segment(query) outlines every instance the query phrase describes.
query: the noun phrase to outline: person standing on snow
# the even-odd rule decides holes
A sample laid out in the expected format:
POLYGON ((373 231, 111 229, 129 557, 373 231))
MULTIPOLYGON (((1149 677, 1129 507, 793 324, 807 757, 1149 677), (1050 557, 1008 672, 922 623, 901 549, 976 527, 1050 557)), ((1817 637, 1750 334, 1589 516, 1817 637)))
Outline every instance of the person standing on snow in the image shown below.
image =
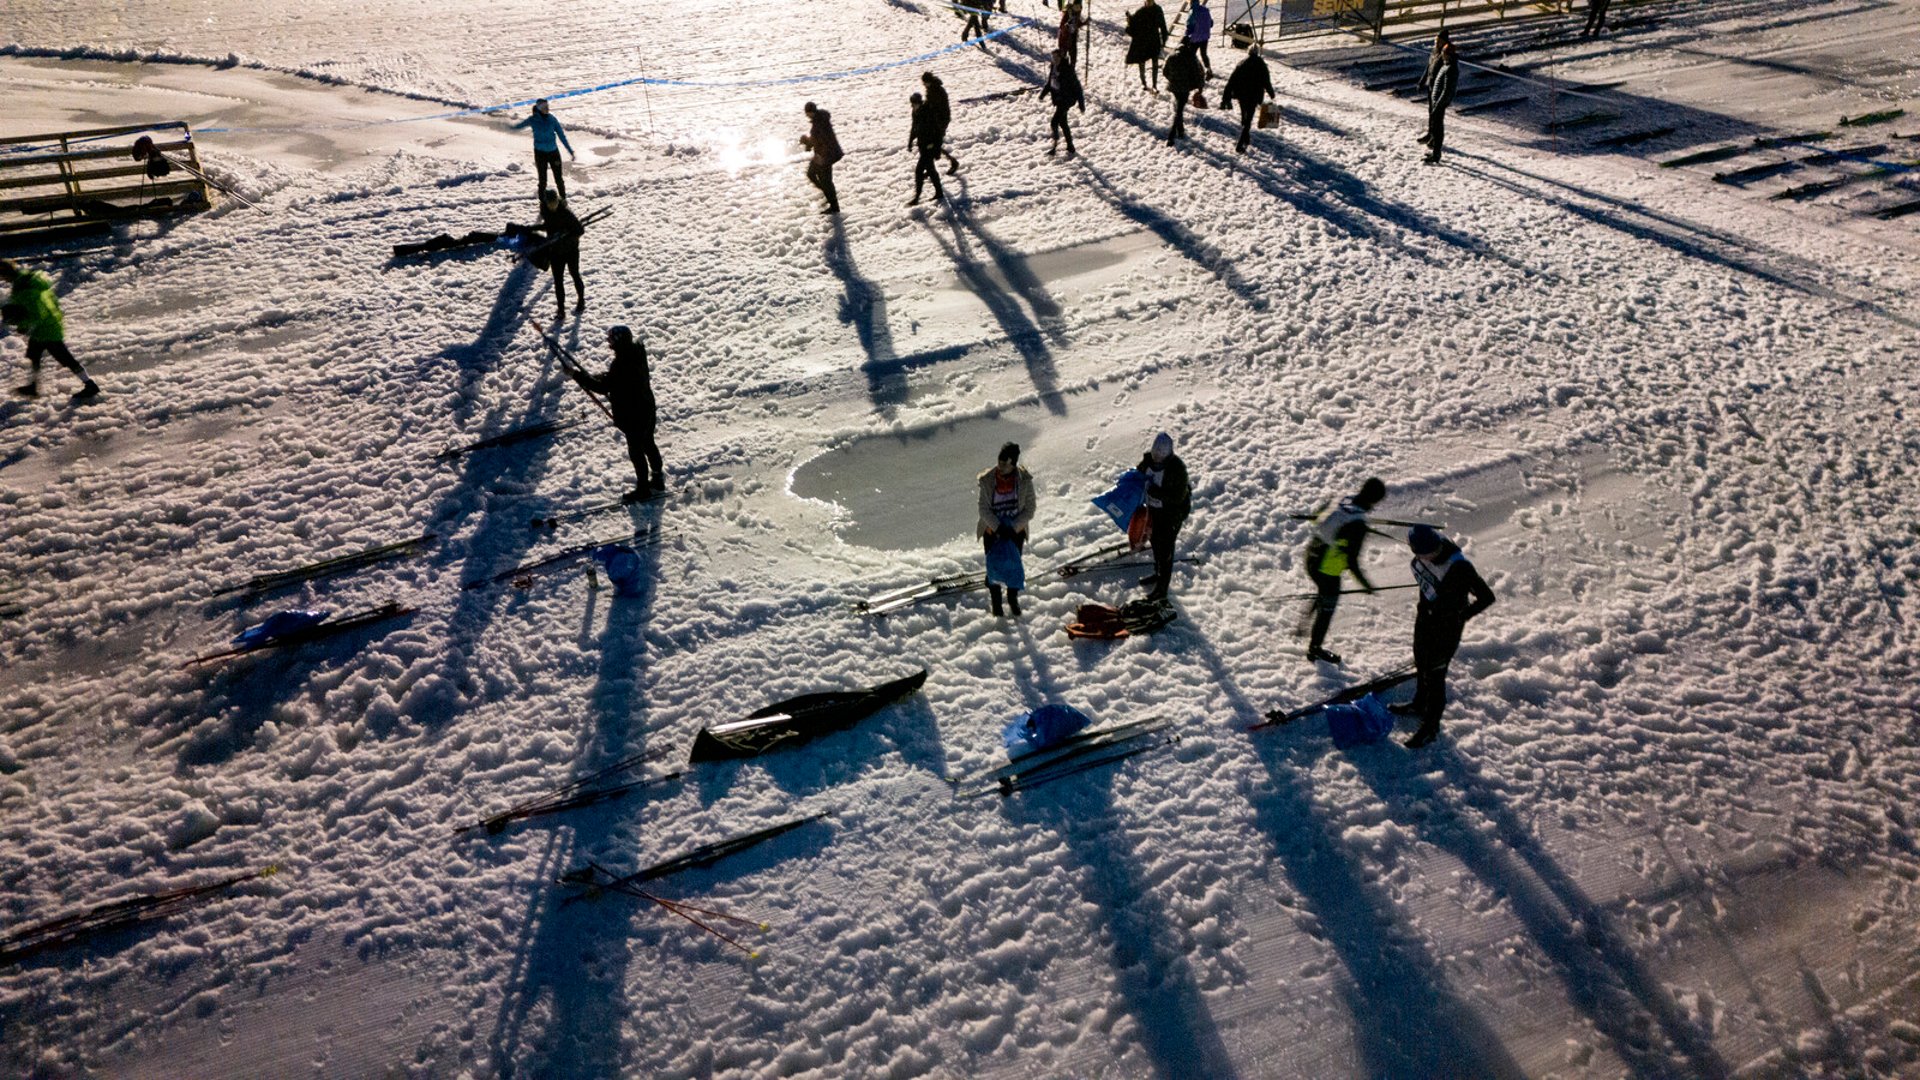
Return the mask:
POLYGON ((1147 480, 1145 505, 1148 510, 1154 573, 1139 580, 1140 584, 1148 589, 1147 600, 1165 600, 1168 595, 1177 536, 1189 515, 1191 506, 1191 486, 1187 468, 1181 458, 1174 454, 1174 444, 1170 433, 1159 433, 1136 468, 1147 480))
POLYGON ((1203 85, 1205 76, 1192 42, 1183 42, 1175 54, 1166 61, 1165 70, 1168 87, 1174 98, 1174 113, 1167 140, 1171 146, 1176 140, 1187 136, 1183 118, 1191 96, 1203 85))
POLYGON ((1303 559, 1306 571, 1318 592, 1309 609, 1313 619, 1306 656, 1310 661, 1340 664, 1342 658, 1324 648, 1324 642, 1341 593, 1342 574, 1350 571, 1367 593, 1375 589, 1360 568, 1362 548, 1371 527, 1367 514, 1386 496, 1386 488, 1379 478, 1368 478, 1353 497, 1322 513, 1315 519, 1303 559))
POLYGON ((940 151, 940 143, 932 134, 928 108, 922 95, 916 92, 910 95, 911 119, 908 148, 912 150, 918 147, 914 177, 914 196, 907 205, 911 207, 920 203, 925 182, 931 179, 934 191, 934 203, 944 202, 944 193, 936 166, 940 151))
POLYGON ((635 341, 628 326, 618 325, 608 330, 608 343, 615 357, 605 375, 597 377, 578 367, 569 367, 569 373, 584 390, 606 394, 615 425, 623 434, 636 475, 636 486, 622 497, 625 502, 638 502, 664 492, 666 485, 661 455, 656 442, 657 406, 651 384, 649 364, 644 345, 635 341))
POLYGON ((825 196, 827 204, 821 212, 827 214, 838 214, 840 209, 832 176, 832 168, 844 155, 833 129, 829 112, 816 106, 814 102, 807 102, 803 109, 810 122, 810 133, 801 139, 802 146, 813 152, 807 170, 807 177, 825 196))
POLYGON ((1404 745, 1416 749, 1431 743, 1440 731, 1440 721, 1446 702, 1446 678, 1450 664, 1460 644, 1466 622, 1495 603, 1493 591, 1455 545, 1429 526, 1417 525, 1409 530, 1408 542, 1413 555, 1412 570, 1420 591, 1413 642, 1417 679, 1415 696, 1409 703, 1389 707, 1393 714, 1419 716, 1420 726, 1404 745))
POLYGON ((1164 11, 1155 0, 1145 0, 1141 7, 1129 14, 1126 25, 1126 32, 1129 42, 1125 62, 1137 67, 1142 88, 1148 90, 1148 64, 1152 66, 1152 90, 1157 91, 1160 74, 1160 60, 1169 32, 1164 11))
POLYGON ((947 176, 957 175, 958 161, 950 152, 946 142, 946 136, 951 120, 951 102, 942 81, 930 71, 921 76, 928 113, 928 129, 938 150, 936 156, 945 156, 948 162, 947 176))
POLYGON ((1205 70, 1208 77, 1213 74, 1208 53, 1209 42, 1214 22, 1212 12, 1207 8, 1205 0, 1193 0, 1186 31, 1184 38, 1185 42, 1194 46, 1205 65, 1205 70))
POLYGON ((1591 37, 1606 28, 1606 14, 1611 0, 1589 0, 1585 25, 1580 37, 1591 37))
MULTIPOLYGON (((1018 464, 1020 446, 1008 441, 1000 450, 996 466, 981 473, 978 478, 978 518, 976 530, 991 564, 991 553, 998 542, 1011 542, 1017 550, 1023 550, 1036 506, 1035 488, 1028 470, 1018 464)), ((993 615, 1002 616, 1010 610, 1014 617, 1019 617, 1018 588, 1008 587, 1005 592, 1006 606, 1002 603, 1002 585, 990 579, 988 585, 993 615)))
POLYGON ((1237 101, 1240 109, 1241 125, 1236 151, 1243 154, 1248 150, 1253 121, 1262 99, 1273 99, 1275 93, 1268 67, 1260 55, 1259 45, 1255 44, 1248 48, 1246 58, 1241 61, 1229 77, 1223 92, 1222 107, 1237 101))
POLYGON ((1083 89, 1074 70, 1071 58, 1063 50, 1057 49, 1052 52, 1052 65, 1047 79, 1038 96, 1043 101, 1052 97, 1054 109, 1050 123, 1052 139, 1048 155, 1053 156, 1058 150, 1059 142, 1064 134, 1066 144, 1066 156, 1071 159, 1076 153, 1072 133, 1068 124, 1068 111, 1076 105, 1085 113, 1085 99, 1083 89))
POLYGON ((560 122, 552 116, 547 98, 536 100, 532 114, 513 126, 514 130, 531 126, 534 142, 538 189, 543 194, 547 189, 547 175, 550 167, 553 174, 554 186, 563 200, 566 196, 564 177, 558 147, 565 145, 569 159, 578 160, 560 122))
POLYGON ((1438 31, 1432 45, 1428 63, 1417 85, 1417 90, 1423 94, 1427 94, 1442 65, 1444 48, 1450 43, 1450 32, 1444 28, 1438 31))
POLYGON ((585 309, 584 284, 581 276, 579 242, 585 228, 568 206, 563 196, 554 190, 542 191, 541 219, 543 228, 549 238, 544 251, 552 271, 557 308, 556 324, 566 319, 565 274, 570 271, 577 293, 575 312, 585 309))
POLYGON ((64 318, 50 278, 42 272, 26 269, 10 259, 0 259, 0 275, 10 286, 9 298, 4 307, 6 320, 16 326, 26 340, 26 355, 30 365, 30 382, 16 389, 17 394, 28 397, 38 396, 38 380, 43 356, 49 355, 82 380, 82 388, 71 397, 75 401, 84 401, 100 394, 100 389, 74 357, 64 342, 64 318))
POLYGON ((1458 56, 1456 47, 1449 41, 1441 49, 1441 65, 1429 88, 1429 121, 1427 133, 1418 140, 1429 147, 1429 152, 1423 159, 1424 164, 1435 164, 1440 161, 1444 140, 1444 116, 1455 95, 1458 79, 1458 56))

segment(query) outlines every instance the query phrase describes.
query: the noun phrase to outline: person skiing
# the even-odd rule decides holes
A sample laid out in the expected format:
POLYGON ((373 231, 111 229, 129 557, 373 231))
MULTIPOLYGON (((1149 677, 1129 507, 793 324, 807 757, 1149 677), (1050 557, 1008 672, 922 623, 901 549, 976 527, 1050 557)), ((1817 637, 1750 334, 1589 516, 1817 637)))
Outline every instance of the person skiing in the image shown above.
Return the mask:
POLYGON ((928 113, 928 128, 939 151, 936 156, 943 156, 948 160, 947 176, 957 175, 958 161, 951 153, 945 138, 951 121, 951 103, 943 82, 930 71, 923 73, 921 77, 928 113))
POLYGON ((1393 714, 1419 716, 1421 725, 1404 743, 1415 750, 1428 744, 1439 734, 1440 721, 1446 702, 1446 678, 1450 664, 1460 644, 1465 624, 1496 601, 1491 589, 1457 545, 1445 539, 1432 527, 1418 524, 1409 530, 1408 545, 1414 556, 1410 564, 1420 592, 1415 621, 1413 650, 1417 674, 1415 697, 1408 703, 1388 707, 1393 714))
POLYGON ((1066 142, 1066 156, 1072 159, 1076 154, 1072 133, 1068 124, 1068 112, 1076 104, 1084 114, 1085 108, 1085 97, 1071 59, 1065 51, 1057 49, 1052 52, 1052 62, 1048 77, 1038 95, 1042 101, 1051 96, 1054 108, 1050 124, 1052 139, 1048 155, 1052 157, 1057 151, 1063 134, 1066 142))
POLYGON ((836 214, 840 211, 832 175, 832 168, 844 155, 833 129, 829 112, 809 100, 803 109, 810 122, 810 133, 801 139, 802 146, 813 152, 807 170, 807 177, 822 193, 828 202, 821 213, 836 214))
POLYGON ((1139 580, 1148 589, 1147 600, 1165 600, 1168 594, 1177 536, 1189 515, 1191 506, 1191 486, 1187 466, 1174 452, 1174 443, 1170 434, 1163 432, 1158 434, 1136 468, 1147 478, 1145 505, 1148 511, 1154 573, 1139 580))
POLYGON ((918 148, 914 178, 914 196, 907 205, 911 207, 920 203, 925 182, 931 179, 934 191, 933 200, 937 203, 944 202, 944 193, 936 166, 940 151, 940 144, 931 131, 929 110, 921 93, 910 94, 911 119, 908 149, 918 148))
POLYGON ((1056 35, 1056 48, 1067 55, 1069 62, 1077 66, 1078 46, 1080 32, 1090 21, 1083 17, 1081 0, 1061 0, 1061 16, 1056 35))
POLYGON ((1241 125, 1236 151, 1243 154, 1247 151, 1254 118, 1262 99, 1274 99, 1275 92, 1268 67, 1261 55, 1259 46, 1255 44, 1248 48, 1246 58, 1241 61, 1229 77, 1223 92, 1222 107, 1237 101, 1240 109, 1241 125))
POLYGON ((1384 483, 1378 477, 1367 479, 1356 494, 1317 516, 1314 521, 1303 559, 1306 571, 1319 593, 1309 606, 1313 619, 1306 656, 1310 661, 1340 664, 1341 657, 1325 649, 1324 642, 1341 593, 1342 575, 1349 571, 1368 593, 1375 589, 1360 567, 1362 549, 1370 528, 1368 513, 1387 495, 1384 483))
POLYGON ((564 196, 554 190, 544 190, 542 194, 541 227, 549 238, 543 252, 549 263, 553 277, 556 302, 556 323, 564 321, 566 314, 565 291, 565 274, 570 271, 578 295, 574 309, 577 313, 585 307, 584 286, 579 265, 579 240, 585 229, 567 204, 564 196))
MULTIPOLYGON (((981 473, 978 478, 978 510, 977 535, 981 540, 991 568, 993 547, 1003 541, 1012 543, 1016 550, 1023 550, 1036 506, 1035 488, 1028 470, 1018 464, 1021 447, 1009 441, 1001 447, 996 466, 981 473)), ((1002 585, 990 577, 988 585, 993 615, 1002 616, 1009 612, 1019 618, 1018 587, 1006 587, 1004 609, 1002 585)))
POLYGON ((1444 116, 1455 95, 1458 78, 1458 49, 1449 41, 1441 49, 1441 65, 1428 90, 1429 120, 1427 132, 1419 141, 1429 146, 1429 152, 1423 159, 1424 164, 1435 164, 1440 161, 1444 140, 1444 116))
POLYGON ((642 501, 665 491, 666 484, 661 455, 656 442, 657 406, 651 384, 649 363, 644 344, 635 341, 630 329, 624 325, 616 325, 608 330, 608 343, 613 353, 613 360, 605 375, 595 376, 578 367, 569 367, 569 374, 583 389, 606 395, 615 425, 623 434, 636 475, 636 486, 622 497, 627 502, 642 501))
POLYGON ((1191 41, 1182 43, 1174 55, 1166 61, 1165 75, 1174 100, 1174 113, 1167 140, 1170 145, 1187 135, 1183 119, 1191 95, 1203 85, 1205 76, 1191 41))
POLYGON ((101 391, 65 344, 64 317, 50 278, 42 272, 27 269, 10 259, 0 259, 0 275, 10 286, 9 298, 4 306, 5 319, 19 329, 26 342, 26 356, 30 365, 30 382, 16 389, 17 394, 28 397, 39 396, 38 381, 43 356, 49 355, 82 380, 82 388, 71 396, 73 401, 85 401, 98 395, 101 391))
POLYGON ((1585 24, 1580 36, 1584 38, 1593 36, 1606 28, 1606 14, 1611 0, 1589 0, 1585 24))
POLYGON ((1160 59, 1169 34, 1165 13, 1155 0, 1144 0, 1142 6, 1129 14, 1126 25, 1126 33, 1129 42, 1125 62, 1137 67, 1142 88, 1157 91, 1160 74, 1160 59), (1152 67, 1152 86, 1148 84, 1148 65, 1152 67))
POLYGON ((547 98, 537 99, 530 115, 513 126, 514 130, 531 126, 534 143, 538 190, 544 193, 547 189, 547 173, 551 167, 555 188, 563 200, 566 196, 564 178, 558 147, 565 145, 569 159, 578 160, 560 122, 552 116, 547 98))
POLYGON ((1214 23, 1213 15, 1206 5, 1205 0, 1193 0, 1184 37, 1185 42, 1194 46, 1205 65, 1205 70, 1208 77, 1213 74, 1208 53, 1209 42, 1214 23))

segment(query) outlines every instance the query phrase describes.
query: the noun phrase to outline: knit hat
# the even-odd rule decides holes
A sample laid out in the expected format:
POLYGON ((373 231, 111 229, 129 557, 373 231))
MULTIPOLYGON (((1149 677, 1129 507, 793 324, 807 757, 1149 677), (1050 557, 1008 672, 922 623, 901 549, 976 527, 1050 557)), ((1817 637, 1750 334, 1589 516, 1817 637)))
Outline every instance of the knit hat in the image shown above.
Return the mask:
POLYGON ((1164 431, 1155 436, 1151 449, 1154 454, 1172 454, 1174 447, 1172 436, 1164 431))
POLYGON ((1017 443, 1009 441, 1000 448, 998 460, 1017 463, 1020 455, 1020 448, 1017 443))
POLYGON ((1386 488, 1383 482, 1377 477, 1373 477, 1366 480, 1361 487, 1357 495, 1357 501, 1368 506, 1376 505, 1386 497, 1386 488))
POLYGON ((632 343, 634 337, 629 327, 623 324, 611 327, 608 331, 608 337, 611 342, 617 345, 627 345, 632 343))
POLYGON ((1441 548, 1443 541, 1439 533, 1430 526, 1419 524, 1410 528, 1408 535, 1408 545, 1415 555, 1426 555, 1437 551, 1441 548))

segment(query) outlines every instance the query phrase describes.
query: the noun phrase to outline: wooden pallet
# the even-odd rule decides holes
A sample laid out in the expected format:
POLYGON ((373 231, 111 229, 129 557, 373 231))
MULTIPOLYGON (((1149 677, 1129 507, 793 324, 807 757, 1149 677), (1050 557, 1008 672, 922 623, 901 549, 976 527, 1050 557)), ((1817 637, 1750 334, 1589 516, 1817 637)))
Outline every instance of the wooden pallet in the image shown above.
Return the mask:
POLYGON ((99 226, 112 220, 196 211, 210 206, 209 191, 187 123, 171 122, 6 137, 0 139, 0 240, 37 239, 49 233, 99 226), (133 143, 143 135, 153 139, 153 152, 167 156, 177 170, 164 179, 147 180, 147 164, 133 160, 133 143))

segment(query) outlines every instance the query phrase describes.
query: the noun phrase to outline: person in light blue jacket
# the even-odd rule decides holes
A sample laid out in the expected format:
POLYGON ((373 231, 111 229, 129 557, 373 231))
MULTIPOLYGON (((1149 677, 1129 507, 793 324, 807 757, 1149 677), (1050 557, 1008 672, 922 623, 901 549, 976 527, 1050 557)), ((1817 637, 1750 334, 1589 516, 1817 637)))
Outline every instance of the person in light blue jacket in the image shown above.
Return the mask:
POLYGON ((533 134, 538 185, 540 192, 546 191, 548 169, 552 170, 555 187, 562 201, 567 197, 559 152, 559 146, 565 146, 569 158, 577 158, 560 122, 552 116, 547 98, 535 101, 533 113, 513 126, 515 130, 531 126, 533 134))

